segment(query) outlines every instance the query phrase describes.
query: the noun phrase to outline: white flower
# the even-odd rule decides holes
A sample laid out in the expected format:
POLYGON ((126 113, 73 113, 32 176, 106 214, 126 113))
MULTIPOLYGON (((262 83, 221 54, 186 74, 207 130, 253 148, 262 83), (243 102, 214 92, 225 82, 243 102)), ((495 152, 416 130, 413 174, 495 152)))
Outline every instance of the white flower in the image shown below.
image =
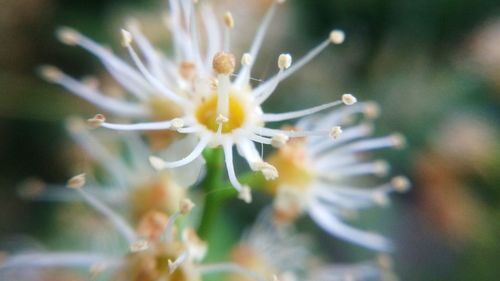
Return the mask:
MULTIPOLYGON (((98 180, 93 177, 92 168, 81 172, 87 172, 87 185, 86 190, 106 202, 115 205, 127 205, 131 212, 132 217, 139 218, 147 211, 151 210, 164 211, 170 214, 177 209, 177 202, 186 196, 187 188, 195 183, 204 165, 204 160, 200 158, 186 166, 159 173, 150 166, 147 159, 151 151, 145 142, 136 133, 128 134, 126 138, 120 138, 120 134, 112 134, 108 131, 96 132, 92 135, 85 125, 84 121, 77 118, 70 118, 67 123, 67 128, 70 135, 79 146, 93 161, 99 167, 105 171, 104 175, 98 180)), ((72 201, 82 199, 73 192, 54 184, 45 184, 37 182, 29 182, 21 186, 20 194, 29 199, 51 201, 72 201)), ((168 159, 176 158, 193 148, 196 139, 189 137, 180 142, 176 142, 160 152, 162 156, 168 159)), ((80 182, 76 181, 71 184, 76 185, 80 182)), ((75 176, 75 181, 81 178, 75 176)))
POLYGON ((95 279, 102 274, 111 277, 107 280, 132 281, 180 280, 185 281, 201 281, 203 275, 219 272, 234 273, 251 280, 265 281, 261 276, 234 263, 200 264, 207 252, 207 243, 201 240, 192 228, 185 228, 179 238, 176 232, 176 221, 179 216, 187 215, 193 207, 193 203, 188 200, 181 201, 176 212, 170 218, 160 212, 150 212, 142 218, 136 231, 125 220, 97 198, 85 190, 85 175, 79 175, 69 180, 68 187, 79 193, 88 204, 104 216, 109 219, 118 232, 122 235, 128 246, 121 251, 124 255, 89 252, 30 252, 15 254, 6 258, 0 265, 0 277, 9 276, 13 278, 23 276, 24 272, 36 269, 59 268, 87 268, 95 279))
MULTIPOLYGON (((378 205, 386 205, 389 201, 388 194, 395 191, 402 192, 409 188, 409 183, 406 178, 398 176, 386 183, 376 186, 367 185, 374 176, 384 176, 388 170, 388 164, 382 161, 373 161, 366 158, 366 153, 379 149, 390 147, 400 147, 405 142, 399 134, 376 138, 371 138, 372 131, 371 126, 364 122, 350 126, 345 126, 341 135, 337 129, 332 132, 336 137, 334 141, 327 139, 309 138, 292 142, 281 148, 278 152, 266 159, 279 170, 281 175, 279 179, 266 183, 267 189, 275 195, 274 207, 276 220, 283 223, 292 221, 305 212, 319 225, 329 233, 345 240, 379 251, 390 251, 393 245, 380 235, 351 227, 342 220, 344 218, 354 214, 358 211, 378 205)), ((370 103, 360 103, 322 116, 313 116, 302 119, 297 126, 297 131, 320 131, 326 128, 331 124, 340 124, 356 122, 360 112, 371 118, 377 113, 377 107, 370 103)))
MULTIPOLYGON (((140 32, 137 24, 133 23, 122 31, 123 43, 135 64, 134 68, 96 43, 73 30, 66 28, 61 29, 58 34, 63 43, 81 46, 97 56, 115 79, 134 96, 132 100, 115 100, 51 67, 42 67, 42 74, 49 80, 59 84, 111 113, 129 117, 135 117, 151 120, 152 112, 149 101, 154 98, 168 99, 172 104, 166 110, 178 109, 180 115, 168 120, 131 124, 115 124, 106 122, 102 115, 90 120, 91 124, 115 130, 174 130, 182 134, 195 135, 199 142, 193 150, 180 160, 168 162, 154 155, 149 161, 157 169, 181 167, 197 159, 206 147, 223 147, 227 171, 232 185, 240 192, 249 191, 238 181, 233 164, 233 146, 254 171, 262 171, 267 179, 277 178, 279 172, 262 160, 254 144, 283 145, 287 139, 315 135, 329 136, 331 130, 293 132, 266 128, 264 123, 284 121, 306 116, 342 104, 353 104, 357 100, 347 93, 341 100, 302 110, 283 113, 264 113, 261 106, 270 97, 281 81, 293 74, 331 44, 341 44, 344 39, 344 33, 338 30, 333 31, 327 39, 292 65, 292 57, 288 54, 281 54, 277 61, 278 73, 253 89, 250 82, 252 69, 277 6, 284 1, 274 1, 263 20, 247 53, 241 55, 241 69, 236 73, 237 59, 230 49, 230 35, 236 23, 230 13, 224 14, 222 26, 208 4, 202 3, 197 10, 192 1, 171 0, 167 25, 171 32, 174 56, 166 58, 153 48, 140 32), (200 19, 204 30, 198 30, 200 19), (133 47, 134 43, 140 50, 140 55, 133 47)), ((249 196, 239 196, 248 200, 249 196)))
MULTIPOLYGON (((382 266, 373 261, 368 261, 350 264, 346 263, 324 263, 317 255, 313 254, 311 238, 304 235, 299 235, 292 227, 278 228, 273 224, 271 211, 267 209, 262 212, 255 223, 243 236, 240 242, 233 250, 233 260, 238 263, 268 278, 274 275, 277 281, 294 281, 303 280, 310 281, 385 280, 381 277, 390 275, 391 266, 382 266)), ((233 280, 242 280, 241 277, 235 276, 233 280)))

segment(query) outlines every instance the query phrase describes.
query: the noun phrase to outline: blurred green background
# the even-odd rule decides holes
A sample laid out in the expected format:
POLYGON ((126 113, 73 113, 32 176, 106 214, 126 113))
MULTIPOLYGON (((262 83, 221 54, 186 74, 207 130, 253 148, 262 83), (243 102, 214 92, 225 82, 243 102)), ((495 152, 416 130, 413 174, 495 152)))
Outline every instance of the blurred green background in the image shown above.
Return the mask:
MULTIPOLYGON (((413 183, 413 190, 408 194, 396 196, 392 207, 380 212, 384 222, 379 228, 393 238, 399 247, 395 257, 396 271, 402 280, 499 280, 500 269, 500 127, 500 2, 492 0, 422 0, 358 0, 290 0, 278 13, 265 44, 265 51, 256 72, 267 78, 278 53, 287 51, 298 57, 324 39, 332 28, 343 28, 349 37, 344 45, 330 48, 293 78, 283 83, 266 107, 275 110, 293 109, 330 100, 350 91, 362 100, 374 100, 381 105, 381 115, 377 124, 380 134, 401 131, 408 139, 408 147, 401 151, 381 153, 393 163, 393 173, 409 175, 413 183)), ((148 0, 1 0, 0 5, 0 143, 0 242, 24 234, 46 242, 58 235, 51 226, 58 205, 23 201, 16 195, 16 187, 28 178, 36 177, 48 182, 63 182, 74 173, 74 160, 79 158, 64 130, 63 121, 69 115, 92 116, 98 109, 62 90, 36 77, 35 69, 39 64, 50 63, 75 76, 104 73, 96 60, 82 50, 65 46, 56 41, 54 31, 57 26, 67 25, 119 50, 119 27, 126 17, 133 16, 139 19, 154 42, 165 45, 168 34, 160 22, 166 1, 148 0)), ((219 1, 231 8, 241 27, 252 34, 269 1, 229 1, 219 1)), ((350 259, 355 248, 331 239, 326 242, 333 259, 350 259)), ((251 220, 251 211, 243 211, 239 215, 251 220)), ((236 36, 235 41, 252 40, 236 36)))

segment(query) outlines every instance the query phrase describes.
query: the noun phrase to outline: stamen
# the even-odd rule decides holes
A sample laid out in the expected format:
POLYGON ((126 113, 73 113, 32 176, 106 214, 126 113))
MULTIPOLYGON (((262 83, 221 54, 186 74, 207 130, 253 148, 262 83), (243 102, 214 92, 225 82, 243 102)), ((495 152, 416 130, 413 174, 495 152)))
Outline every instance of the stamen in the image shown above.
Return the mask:
MULTIPOLYGON (((148 122, 132 124, 118 124, 103 122, 101 122, 100 126, 104 128, 115 130, 129 131, 150 130, 164 130, 169 129, 173 127, 175 128, 172 123, 172 121, 162 121, 160 122, 148 122)), ((95 117, 93 119, 89 119, 90 124, 91 123, 98 123, 99 121, 100 120, 94 121, 95 117)))
MULTIPOLYGON (((273 3, 267 12, 261 24, 258 29, 249 52, 249 53, 252 58, 256 58, 262 45, 267 30, 274 15, 276 8, 276 2, 273 3)), ((249 79, 251 75, 252 66, 254 61, 241 69, 235 82, 236 87, 241 87, 246 85, 249 83, 249 79)))
POLYGON ((278 175, 278 170, 272 165, 266 162, 260 161, 261 162, 256 162, 251 166, 252 170, 262 172, 266 180, 274 180, 278 178, 279 174, 278 175))
POLYGON ((184 262, 186 261, 189 255, 190 254, 186 251, 185 250, 173 263, 169 258, 168 263, 169 274, 173 274, 178 267, 184 262))
POLYGON ((147 97, 147 95, 153 92, 151 87, 140 75, 140 74, 109 51, 90 39, 82 35, 71 28, 63 27, 57 31, 57 35, 62 42, 71 45, 78 45, 90 52, 100 59, 103 64, 108 70, 112 76, 138 98, 143 99, 147 97))
POLYGON ((132 40, 131 34, 127 30, 122 30, 122 36, 123 38, 122 43, 124 43, 128 51, 130 56, 140 71, 149 83, 154 86, 154 87, 168 98, 177 103, 183 105, 189 104, 189 102, 184 98, 178 95, 174 92, 169 89, 162 83, 152 74, 149 71, 145 66, 135 51, 131 44, 132 40))
POLYGON ((224 30, 223 47, 226 52, 230 52, 229 51, 231 47, 231 34, 230 36, 231 31, 234 27, 234 20, 231 13, 228 11, 227 11, 224 16, 224 22, 225 26, 224 30))
POLYGON ((140 105, 133 103, 112 98, 104 95, 96 90, 96 89, 89 86, 66 75, 54 66, 43 66, 39 68, 39 72, 43 78, 50 82, 58 84, 62 86, 76 95, 105 110, 119 115, 143 117, 148 113, 146 108, 140 105))
POLYGON ((252 56, 248 53, 244 53, 241 59, 241 65, 243 66, 247 66, 252 64, 253 60, 252 56))
POLYGON ((342 101, 337 101, 333 102, 321 105, 307 109, 282 113, 275 114, 267 113, 269 114, 264 114, 262 120, 265 122, 276 122, 281 121, 298 118, 312 114, 338 105, 342 104, 342 101))
POLYGON ((233 161, 233 157, 232 144, 229 142, 224 142, 223 145, 224 154, 226 167, 231 184, 238 190, 236 191, 242 192, 243 187, 242 186, 239 182, 237 178, 235 173, 233 161))
POLYGON ((68 182, 68 187, 69 187, 75 190, 85 199, 87 203, 99 212, 110 220, 121 234, 126 238, 129 243, 133 243, 136 239, 135 231, 130 227, 126 221, 107 206, 101 202, 95 197, 88 193, 82 188, 85 183, 85 176, 83 173, 72 178, 68 182))
POLYGON ((396 191, 401 193, 406 192, 410 189, 411 185, 411 184, 407 178, 403 176, 396 176, 398 177, 394 177, 391 181, 391 184, 394 188, 396 191))
POLYGON ((238 199, 240 199, 246 203, 249 204, 253 201, 252 200, 251 189, 247 186, 242 186, 242 187, 238 195, 238 199))
POLYGON ((340 126, 335 126, 337 127, 332 128, 330 132, 330 134, 329 134, 332 139, 336 139, 342 134, 342 130, 340 126))
POLYGON ((344 42, 345 38, 345 33, 341 30, 336 29, 331 32, 329 36, 330 41, 334 44, 341 44, 344 42))
POLYGON ((184 215, 185 215, 191 212, 191 211, 195 206, 195 205, 190 199, 186 198, 181 201, 179 208, 181 214, 184 215))
POLYGON ((343 103, 347 105, 351 105, 357 102, 357 100, 353 95, 349 94, 344 94, 342 97, 342 99, 343 103))
POLYGON ((275 134, 272 138, 272 142, 271 145, 276 148, 280 148, 284 146, 285 146, 289 139, 290 138, 286 135, 282 133, 277 133, 279 134, 275 134))
POLYGON ((149 157, 149 160, 152 166, 157 170, 161 170, 167 168, 174 168, 178 167, 183 166, 193 161, 200 156, 203 150, 208 144, 211 138, 211 137, 205 135, 199 142, 196 146, 191 153, 184 158, 177 161, 171 162, 167 162, 162 159, 158 157, 152 156, 149 157))
POLYGON ((284 70, 289 68, 290 67, 292 62, 292 58, 291 55, 287 54, 281 54, 278 59, 278 64, 279 70, 278 75, 277 75, 273 78, 273 83, 269 83, 269 86, 266 88, 261 88, 260 92, 256 90, 252 93, 257 97, 256 99, 256 103, 260 105, 264 102, 270 97, 277 87, 281 79, 284 70))

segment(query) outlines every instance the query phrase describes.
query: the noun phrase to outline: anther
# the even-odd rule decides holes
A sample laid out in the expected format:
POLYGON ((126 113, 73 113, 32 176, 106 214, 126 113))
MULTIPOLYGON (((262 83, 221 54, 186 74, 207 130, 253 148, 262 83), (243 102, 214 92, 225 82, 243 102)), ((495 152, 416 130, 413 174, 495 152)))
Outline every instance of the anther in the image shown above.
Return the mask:
POLYGON ((214 56, 212 65, 214 70, 217 74, 230 75, 234 73, 235 67, 235 58, 233 54, 225 52, 219 52, 214 56))
POLYGON ((342 130, 340 126, 335 126, 337 127, 334 127, 330 130, 329 135, 332 139, 336 139, 342 134, 342 130))
POLYGON ((80 34, 75 30, 71 28, 66 27, 62 27, 57 30, 56 34, 58 38, 62 43, 73 46, 78 44, 80 40, 80 34))
POLYGON ((392 142, 395 148, 400 149, 404 148, 406 145, 406 140, 404 136, 398 133, 396 133, 391 136, 392 140, 392 142))
POLYGON ((123 47, 130 47, 131 44, 133 40, 132 34, 128 31, 124 29, 122 29, 121 32, 122 36, 122 40, 121 43, 123 47))
POLYGON ((129 249, 133 253, 147 250, 149 247, 149 242, 146 240, 141 239, 141 240, 134 241, 134 242, 130 244, 129 249))
POLYGON ((342 95, 342 102, 346 105, 351 105, 357 102, 357 99, 351 94, 346 94, 342 95))
POLYGON ((195 205, 191 200, 186 198, 187 199, 183 199, 180 203, 179 209, 181 214, 185 215, 191 212, 191 211, 195 206, 195 205))
POLYGON ((238 197, 238 198, 242 200, 246 203, 248 204, 252 202, 252 197, 250 188, 247 186, 243 186, 240 191, 238 197))
POLYGON ((282 133, 279 133, 273 136, 271 141, 271 145, 276 148, 280 148, 284 146, 285 146, 289 139, 290 138, 286 135, 282 133))
POLYGON ((336 29, 331 32, 329 36, 330 41, 334 44, 341 44, 344 42, 345 38, 345 33, 341 30, 336 29))
POLYGON ((151 165, 154 169, 159 171, 164 169, 165 165, 165 161, 158 157, 154 156, 150 156, 149 159, 149 161, 151 165))
POLYGON ((68 180, 67 185, 67 187, 74 189, 78 189, 83 187, 85 185, 86 181, 86 177, 85 173, 84 173, 77 175, 68 180))
POLYGON ((396 176, 391 180, 391 184, 394 188, 396 191, 401 192, 401 193, 406 192, 410 189, 411 185, 409 181, 406 177, 402 176, 396 176))
POLYGON ((231 12, 227 11, 224 15, 224 23, 226 26, 227 27, 232 29, 234 26, 234 20, 232 15, 231 12))
POLYGON ((292 61, 292 58, 290 54, 281 54, 278 59, 278 65, 279 69, 284 70, 284 69, 288 69, 291 65, 292 61))
POLYGON ((87 124, 90 128, 94 129, 100 127, 106 120, 105 116, 101 114, 96 114, 95 116, 87 120, 87 124))
POLYGON ((248 53, 247 53, 243 54, 243 55, 241 59, 241 63, 243 66, 247 66, 252 64, 253 60, 252 56, 248 53))
POLYGON ((176 130, 183 128, 185 125, 185 123, 183 119, 179 118, 175 118, 171 120, 171 124, 172 128, 174 128, 176 130))
POLYGON ((270 180, 274 180, 278 178, 279 176, 278 170, 272 165, 266 162, 257 162, 252 164, 252 170, 259 171, 263 174, 265 179, 269 181, 270 180))
POLYGON ((43 65, 45 66, 40 66, 38 70, 41 76, 46 80, 54 83, 58 81, 63 77, 63 73, 57 68, 53 66, 47 65, 43 65))

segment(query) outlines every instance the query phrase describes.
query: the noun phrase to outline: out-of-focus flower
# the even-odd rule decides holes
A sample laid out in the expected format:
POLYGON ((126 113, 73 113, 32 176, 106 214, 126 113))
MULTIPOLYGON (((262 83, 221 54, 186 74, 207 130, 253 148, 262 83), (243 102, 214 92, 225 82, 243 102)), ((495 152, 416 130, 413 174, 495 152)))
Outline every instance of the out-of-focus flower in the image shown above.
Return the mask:
MULTIPOLYGON (((194 161, 188 166, 175 169, 171 171, 157 172, 148 164, 147 159, 151 152, 146 144, 137 134, 130 134, 120 142, 116 136, 105 132, 100 137, 91 134, 81 119, 73 118, 68 121, 67 125, 70 135, 77 143, 96 163, 106 171, 106 178, 101 180, 94 179, 87 188, 88 192, 94 194, 103 200, 114 205, 126 205, 135 221, 151 210, 166 212, 171 215, 178 208, 177 203, 185 197, 187 188, 196 182, 200 171, 205 163, 201 158, 194 161), (120 144, 124 145, 128 157, 121 155, 120 151, 120 144), (111 139, 111 145, 105 146, 106 139, 111 139)), ((29 181, 20 187, 21 196, 39 200, 72 201, 82 199, 74 193, 64 188, 38 181, 29 181)), ((188 150, 193 146, 192 138, 185 138, 183 142, 176 143, 161 152, 164 158, 174 158, 188 150)))
MULTIPOLYGON (((340 127, 330 132, 335 141, 316 138, 299 139, 284 146, 276 153, 269 157, 268 161, 280 171, 281 176, 273 181, 267 182, 266 187, 269 192, 275 196, 274 206, 275 212, 275 218, 278 223, 287 223, 293 221, 305 212, 319 225, 329 233, 343 239, 369 248, 381 251, 389 251, 392 247, 391 243, 384 238, 376 234, 354 228, 343 222, 342 218, 354 212, 378 205, 386 205, 389 201, 388 194, 395 191, 400 192, 406 191, 409 187, 409 182, 405 177, 398 176, 386 183, 376 186, 366 181, 370 178, 384 176, 388 170, 388 164, 383 161, 374 161, 366 158, 366 153, 388 147, 401 147, 404 143, 403 138, 398 134, 377 138, 371 138, 372 127, 364 121, 346 128, 342 135, 340 127)), ((368 117, 375 117, 377 110, 376 105, 369 103, 357 103, 359 104, 321 116, 313 116, 300 120, 297 126, 297 131, 322 131, 331 124, 342 124, 356 120, 356 116, 362 113, 368 117)))
MULTIPOLYGON (((349 264, 325 264, 317 257, 313 257, 311 250, 311 241, 305 236, 298 235, 291 227, 278 228, 273 224, 271 210, 264 210, 254 225, 244 235, 241 241, 233 250, 232 257, 235 262, 270 279, 273 275, 278 281, 290 281, 303 280, 310 281, 353 280, 390 280, 384 277, 393 276, 390 266, 384 266, 374 261, 349 264)), ((235 275, 231 280, 248 280, 235 275)))
POLYGON ((149 212, 142 217, 138 226, 135 230, 120 216, 110 208, 84 189, 85 181, 84 175, 78 175, 68 181, 68 187, 79 193, 90 206, 109 219, 128 244, 128 250, 123 249, 124 254, 120 256, 115 256, 104 253, 84 252, 65 252, 57 253, 43 252, 21 253, 7 257, 0 266, 0 276, 9 276, 36 268, 87 268, 94 277, 104 274, 111 276, 111 280, 148 281, 164 280, 179 281, 200 281, 202 275, 217 272, 234 272, 258 281, 264 280, 258 275, 236 264, 228 263, 201 265, 201 262, 207 253, 207 243, 201 240, 193 229, 185 228, 179 237, 176 225, 176 219, 180 216, 189 214, 194 205, 189 199, 185 199, 180 202, 178 210, 169 217, 163 213, 154 211, 149 212))
POLYGON ((338 105, 355 103, 356 99, 351 94, 344 94, 341 100, 302 110, 276 114, 264 113, 261 106, 271 95, 281 81, 293 74, 331 44, 342 44, 345 36, 341 30, 333 30, 329 37, 292 66, 292 57, 288 54, 281 54, 277 60, 278 73, 256 87, 251 87, 251 72, 278 3, 285 2, 280 0, 273 1, 259 28, 248 53, 241 55, 241 70, 236 73, 236 56, 230 52, 231 44, 230 35, 235 23, 231 13, 226 13, 223 18, 224 25, 220 25, 216 16, 208 4, 201 2, 199 8, 190 1, 171 0, 167 25, 172 34, 174 55, 170 58, 163 57, 143 36, 136 23, 128 24, 128 30, 122 30, 123 42, 138 70, 129 65, 98 44, 69 28, 63 28, 58 33, 60 40, 70 45, 79 45, 97 56, 109 71, 134 97, 129 100, 116 100, 50 66, 42 67, 42 75, 48 80, 58 84, 110 112, 122 116, 139 118, 154 121, 153 115, 167 111, 172 115, 165 121, 130 124, 107 123, 103 115, 97 115, 89 121, 91 125, 117 130, 173 130, 183 134, 194 135, 199 142, 188 155, 177 161, 167 162, 160 157, 151 157, 150 162, 156 169, 173 168, 185 165, 198 158, 206 147, 223 147, 226 166, 231 183, 240 193, 240 197, 247 202, 251 200, 249 188, 241 184, 236 176, 233 164, 233 146, 253 170, 262 172, 267 179, 275 179, 279 172, 268 163, 263 162, 254 143, 282 146, 288 139, 316 135, 329 136, 331 128, 318 131, 291 132, 266 128, 264 123, 284 121, 306 116, 338 105), (140 54, 134 49, 133 42, 140 48, 140 54), (200 23, 204 28, 199 31, 200 23))

